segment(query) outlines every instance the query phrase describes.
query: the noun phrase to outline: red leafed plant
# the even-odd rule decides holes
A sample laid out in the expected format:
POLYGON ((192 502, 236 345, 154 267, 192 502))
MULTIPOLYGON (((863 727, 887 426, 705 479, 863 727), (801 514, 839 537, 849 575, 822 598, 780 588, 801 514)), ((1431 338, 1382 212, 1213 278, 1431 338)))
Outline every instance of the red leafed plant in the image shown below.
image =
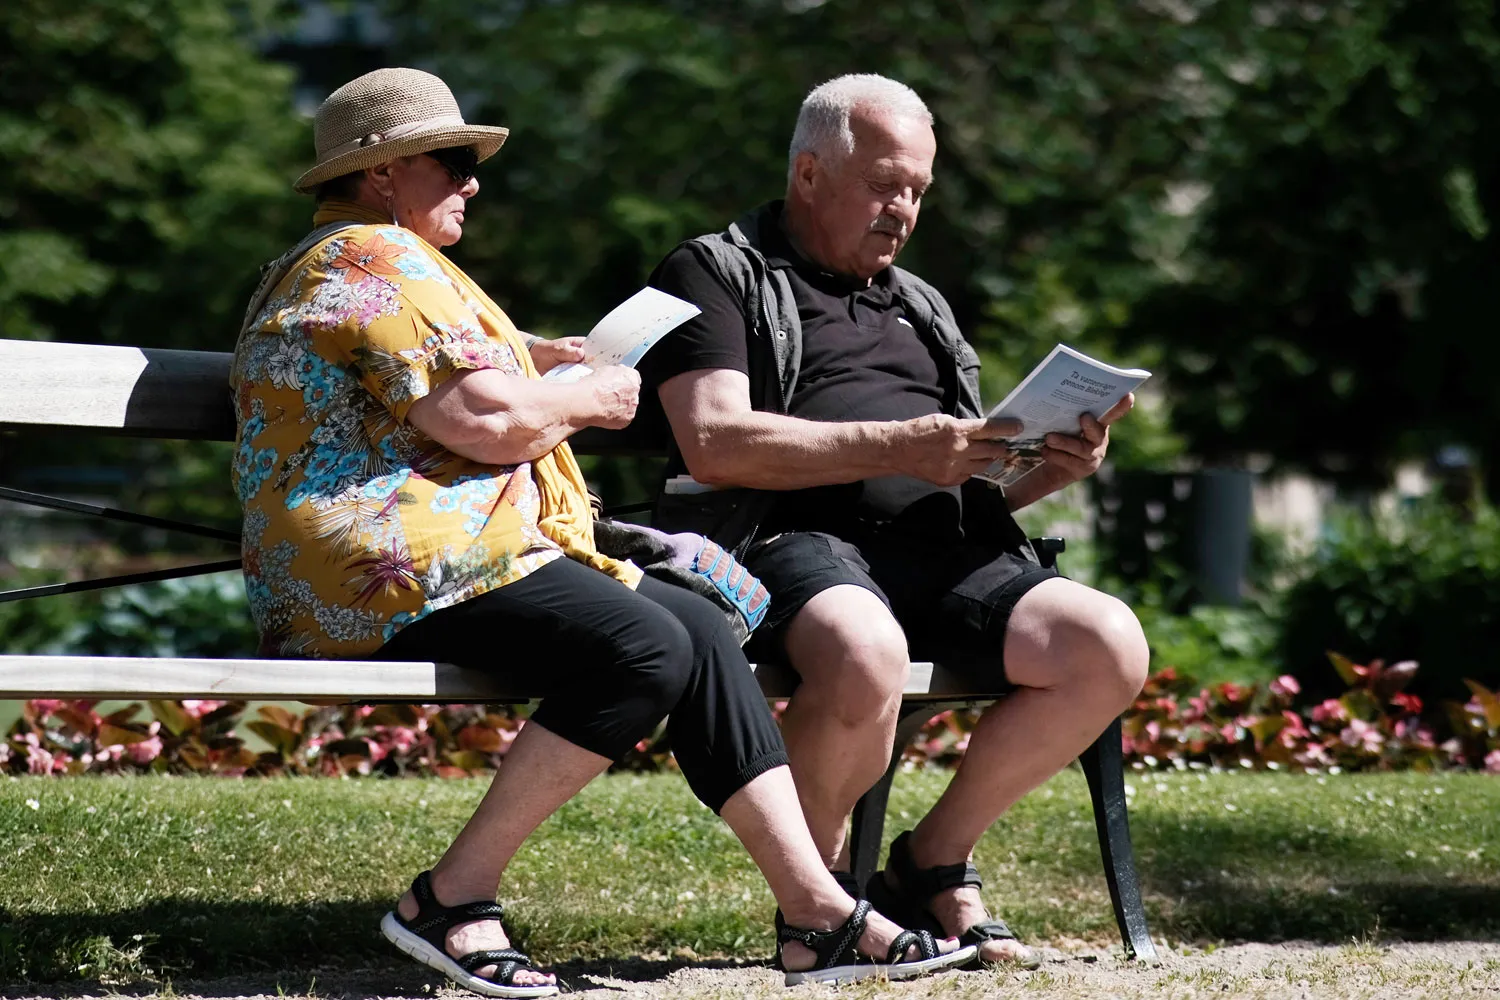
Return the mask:
MULTIPOLYGON (((512 706, 386 704, 308 707, 299 713, 278 705, 261 705, 247 721, 243 702, 149 700, 101 716, 92 700, 29 700, 0 745, 0 772, 45 775, 160 771, 235 776, 284 774, 469 776, 496 768, 525 723, 512 706), (241 729, 258 736, 263 749, 249 747, 241 729)), ((1128 761, 1141 767, 1244 766, 1299 770, 1341 770, 1468 768, 1500 773, 1500 695, 1470 680, 1470 700, 1429 707, 1404 690, 1417 670, 1416 662, 1358 664, 1332 652, 1328 658, 1348 687, 1340 698, 1299 705, 1300 684, 1288 675, 1262 685, 1218 684, 1204 688, 1170 667, 1152 676, 1123 721, 1123 748, 1128 761)), ((977 712, 948 710, 933 718, 903 754, 911 766, 951 766, 963 757, 977 712)), ((674 766, 663 730, 642 741, 619 766, 640 771, 674 766)))

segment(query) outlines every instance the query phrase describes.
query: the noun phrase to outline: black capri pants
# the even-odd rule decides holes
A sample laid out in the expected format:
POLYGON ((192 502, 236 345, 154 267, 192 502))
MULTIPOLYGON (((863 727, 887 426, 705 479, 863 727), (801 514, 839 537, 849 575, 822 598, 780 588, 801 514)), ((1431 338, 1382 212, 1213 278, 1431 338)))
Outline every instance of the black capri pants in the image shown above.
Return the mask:
POLYGON ((578 746, 617 762, 665 718, 676 760, 695 795, 716 814, 733 794, 763 772, 788 763, 782 738, 764 697, 723 614, 707 598, 648 576, 634 591, 596 569, 562 557, 512 583, 431 614, 399 631, 376 655, 382 659, 439 661, 483 671, 542 699, 531 720, 578 746))

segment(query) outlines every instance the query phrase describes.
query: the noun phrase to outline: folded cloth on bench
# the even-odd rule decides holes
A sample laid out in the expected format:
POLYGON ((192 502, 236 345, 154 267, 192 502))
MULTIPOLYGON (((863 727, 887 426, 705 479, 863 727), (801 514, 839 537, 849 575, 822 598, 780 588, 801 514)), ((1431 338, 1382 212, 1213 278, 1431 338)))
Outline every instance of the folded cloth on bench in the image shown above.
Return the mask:
POLYGON ((709 599, 725 614, 738 641, 743 645, 765 618, 770 604, 770 596, 761 582, 723 548, 700 534, 685 532, 668 534, 645 526, 599 518, 594 521, 594 541, 599 552, 615 559, 628 559, 647 574, 689 589, 709 599))

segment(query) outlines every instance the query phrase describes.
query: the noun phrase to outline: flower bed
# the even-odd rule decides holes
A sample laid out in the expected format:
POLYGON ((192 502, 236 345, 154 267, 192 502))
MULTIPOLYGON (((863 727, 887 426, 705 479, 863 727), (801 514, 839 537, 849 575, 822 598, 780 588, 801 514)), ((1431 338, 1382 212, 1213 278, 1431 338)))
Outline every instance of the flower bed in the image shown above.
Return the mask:
MULTIPOLYGON (((428 774, 455 778, 497 767, 525 721, 511 706, 407 705, 311 707, 299 714, 277 705, 260 705, 248 721, 245 702, 149 701, 101 715, 92 701, 32 700, 0 744, 0 772, 39 774, 122 773, 156 771, 226 775, 318 774, 330 776, 428 774), (256 752, 239 733, 243 726, 267 746, 256 752)), ((1265 685, 1197 685, 1170 667, 1151 677, 1123 723, 1126 760, 1140 768, 1235 767, 1314 771, 1467 768, 1500 773, 1500 695, 1470 680, 1471 699, 1431 707, 1404 690, 1418 669, 1414 662, 1358 664, 1329 654, 1348 690, 1339 698, 1301 705, 1298 681, 1287 675, 1265 685)), ((962 757, 976 713, 948 711, 934 718, 904 754, 912 766, 952 766, 962 757)), ((620 768, 655 769, 674 766, 662 732, 638 745, 620 768)))

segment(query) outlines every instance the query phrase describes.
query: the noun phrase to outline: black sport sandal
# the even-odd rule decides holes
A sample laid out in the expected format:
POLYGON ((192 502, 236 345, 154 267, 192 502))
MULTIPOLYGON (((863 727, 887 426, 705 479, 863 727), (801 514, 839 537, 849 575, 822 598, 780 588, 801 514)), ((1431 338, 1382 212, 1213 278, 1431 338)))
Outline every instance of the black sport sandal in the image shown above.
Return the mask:
POLYGON ((867 899, 859 899, 849 918, 840 926, 830 931, 817 931, 788 926, 779 910, 775 913, 778 943, 777 964, 786 972, 785 985, 792 986, 807 982, 834 984, 876 977, 897 980, 911 979, 957 966, 972 960, 977 950, 972 946, 946 954, 940 953, 936 939, 927 931, 902 931, 891 943, 884 964, 857 952, 857 943, 864 932, 871 905, 867 899), (814 963, 809 969, 794 971, 786 970, 781 954, 781 946, 793 942, 801 943, 815 953, 814 963), (913 961, 905 960, 906 952, 915 945, 921 957, 913 961))
POLYGON ((459 985, 482 995, 505 998, 526 998, 550 996, 559 993, 557 985, 515 985, 515 976, 520 970, 535 970, 530 958, 513 948, 475 951, 455 959, 447 953, 446 934, 454 926, 478 920, 501 920, 505 909, 495 901, 478 901, 446 908, 437 901, 431 887, 430 872, 423 871, 410 886, 419 908, 416 916, 408 922, 395 910, 388 912, 381 922, 382 934, 399 949, 416 960, 442 973, 459 985), (473 971, 491 965, 496 966, 493 979, 482 978, 473 971))
MULTIPOLYGON (((929 909, 930 900, 940 892, 957 887, 982 888, 983 882, 976 867, 970 862, 917 869, 910 850, 910 831, 905 831, 892 842, 886 870, 895 877, 898 884, 891 886, 885 876, 887 872, 876 872, 866 887, 866 895, 881 911, 903 925, 922 928, 933 934, 945 934, 943 927, 929 909)), ((1041 966, 1041 957, 1028 948, 1026 956, 992 962, 979 959, 978 946, 988 941, 1019 940, 1003 920, 992 918, 971 925, 957 936, 961 946, 973 946, 975 950, 974 966, 1009 967, 1030 970, 1041 966)))

